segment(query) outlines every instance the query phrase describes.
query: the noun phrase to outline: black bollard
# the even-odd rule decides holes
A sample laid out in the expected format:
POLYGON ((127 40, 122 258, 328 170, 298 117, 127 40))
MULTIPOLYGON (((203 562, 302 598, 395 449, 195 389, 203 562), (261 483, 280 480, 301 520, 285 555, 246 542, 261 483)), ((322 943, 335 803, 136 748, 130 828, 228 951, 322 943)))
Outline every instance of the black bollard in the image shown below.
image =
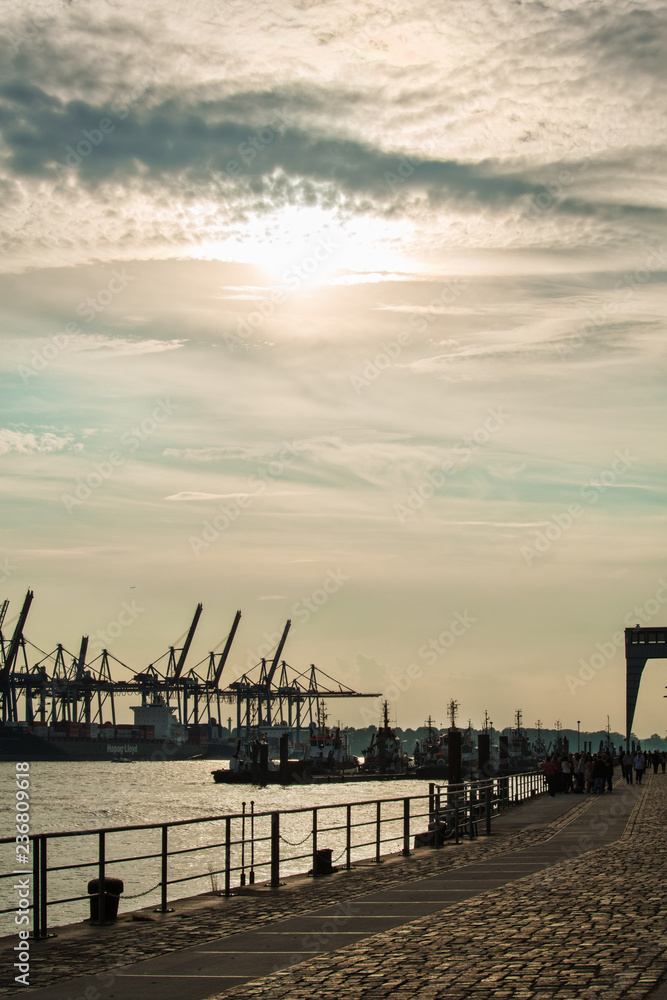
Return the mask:
POLYGON ((489 774, 488 764, 490 760, 490 735, 483 733, 478 736, 478 775, 481 780, 489 774))
POLYGON ((463 781, 462 770, 462 756, 461 752, 462 742, 462 735, 460 731, 456 730, 450 730, 448 734, 448 765, 447 774, 449 783, 459 784, 463 781))
POLYGON ((102 899, 103 912, 100 920, 99 906, 100 902, 100 881, 98 877, 88 882, 87 891, 90 895, 90 922, 99 925, 108 924, 115 921, 118 913, 119 899, 125 887, 121 879, 105 877, 103 881, 104 893, 102 899))

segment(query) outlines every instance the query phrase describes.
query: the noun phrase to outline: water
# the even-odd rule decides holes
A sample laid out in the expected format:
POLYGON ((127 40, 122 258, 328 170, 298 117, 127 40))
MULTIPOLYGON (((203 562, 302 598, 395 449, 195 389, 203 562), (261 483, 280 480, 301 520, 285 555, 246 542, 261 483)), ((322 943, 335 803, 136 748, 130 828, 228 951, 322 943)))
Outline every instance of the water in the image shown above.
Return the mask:
MULTIPOLYGON (((166 822, 241 813, 244 801, 248 811, 253 800, 255 812, 321 807, 333 804, 426 795, 429 782, 413 780, 257 788, 250 786, 215 784, 211 772, 220 762, 199 760, 175 762, 35 762, 30 765, 30 832, 39 834, 166 822)), ((169 833, 169 847, 189 851, 170 859, 169 878, 186 878, 204 871, 206 875, 169 887, 170 900, 223 888, 223 876, 209 873, 224 867, 224 847, 204 851, 206 845, 223 843, 226 828, 219 822, 173 828, 169 833)), ((125 888, 121 903, 122 912, 159 903, 160 859, 150 859, 108 866, 106 874, 123 878, 125 888), (127 897, 152 890, 134 901, 127 897)), ((281 862, 281 876, 308 871, 310 863, 312 813, 281 817, 281 857, 305 856, 281 862), (289 846, 303 840, 301 848, 289 846)), ((107 858, 151 854, 160 851, 160 830, 107 834, 107 858)), ((49 866, 97 862, 98 840, 95 836, 49 841, 49 866)), ((97 876, 95 866, 49 874, 49 899, 85 894, 88 880, 97 876)), ((320 811, 318 847, 332 848, 335 858, 345 850, 345 831, 323 829, 345 824, 345 808, 320 811)), ((375 806, 354 808, 354 821, 370 823, 355 832, 355 859, 374 856, 375 806)), ((49 907, 49 927, 84 919, 90 914, 87 900, 49 907)), ((396 817, 391 830, 383 830, 383 836, 397 836, 394 847, 383 847, 383 852, 401 849, 403 803, 383 806, 382 817, 396 817)), ((16 765, 0 762, 0 784, 5 802, 14 803, 16 765)), ((268 879, 268 869, 259 864, 268 858, 268 839, 256 848, 257 882, 268 879)), ((14 844, 0 846, 0 871, 14 871, 14 844)), ((14 837, 14 810, 3 810, 0 820, 0 837, 14 837)), ((2 910, 15 904, 11 880, 2 880, 2 910)), ((0 915, 0 935, 15 933, 13 914, 0 915)), ((256 820, 255 836, 269 838, 268 820, 256 820)), ((232 839, 241 840, 241 820, 232 827, 232 839)), ((241 847, 236 845, 232 853, 233 864, 241 863, 241 847)), ((426 821, 415 816, 415 829, 426 829, 426 821)), ((232 885, 238 885, 239 875, 234 874, 232 885)), ((248 848, 243 859, 249 865, 248 848)))

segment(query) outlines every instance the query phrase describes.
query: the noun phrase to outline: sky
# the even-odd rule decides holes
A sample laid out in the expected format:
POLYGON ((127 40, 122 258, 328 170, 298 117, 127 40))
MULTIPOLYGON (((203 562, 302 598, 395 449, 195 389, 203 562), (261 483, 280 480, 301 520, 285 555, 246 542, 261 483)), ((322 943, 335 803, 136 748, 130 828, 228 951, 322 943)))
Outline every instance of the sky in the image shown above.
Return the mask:
MULTIPOLYGON (((0 55, 0 386, 0 599, 10 599, 9 623, 31 587, 35 595, 26 630, 33 660, 61 643, 74 653, 87 633, 92 661, 102 649, 139 671, 185 633, 199 601, 204 608, 188 667, 225 639, 237 608, 243 615, 224 677, 231 681, 273 651, 287 618, 293 622, 283 658, 298 671, 312 664, 357 691, 383 695, 399 727, 446 722, 450 698, 459 703, 459 721, 479 726, 486 710, 497 729, 511 724, 518 708, 526 725, 625 729, 624 627, 667 623, 664 502, 666 199, 664 183, 667 11, 657 0, 448 0, 440 3, 183 0, 26 0, 5 10, 0 55)), ((656 660, 646 667, 633 726, 638 735, 665 734, 665 666, 656 660)), ((379 721, 379 700, 331 701, 330 716, 354 728, 379 721)))

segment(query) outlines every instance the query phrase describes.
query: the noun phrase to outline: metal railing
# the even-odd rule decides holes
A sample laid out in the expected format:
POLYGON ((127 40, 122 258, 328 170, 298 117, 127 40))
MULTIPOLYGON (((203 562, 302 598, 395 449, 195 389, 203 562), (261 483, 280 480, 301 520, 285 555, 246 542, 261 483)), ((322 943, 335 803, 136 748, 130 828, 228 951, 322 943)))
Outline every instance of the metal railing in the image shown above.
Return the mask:
MULTIPOLYGON (((160 890, 159 912, 168 912, 169 888, 210 877, 213 891, 218 891, 217 880, 220 875, 224 886, 218 894, 228 896, 237 888, 254 884, 259 876, 275 889, 286 874, 325 874, 340 860, 348 870, 361 861, 380 863, 384 854, 399 853, 409 857, 412 843, 438 849, 448 841, 458 845, 463 837, 476 838, 481 824, 484 835, 490 835, 492 818, 511 806, 546 791, 541 771, 452 785, 429 784, 429 794, 277 811, 255 812, 254 801, 240 813, 169 822, 31 835, 33 938, 47 937, 49 908, 96 898, 81 894, 49 898, 49 891, 70 885, 73 874, 92 870, 98 881, 96 918, 103 924, 108 901, 104 883, 110 869, 120 865, 142 865, 121 873, 126 880, 145 876, 147 862, 154 862, 150 889, 123 897, 128 901, 160 890), (89 860, 73 859, 67 848, 74 838, 83 838, 88 846, 89 860), (109 845, 120 834, 124 845, 137 843, 136 853, 116 857, 109 845), (159 849, 146 852, 150 833, 159 837, 159 849), (215 834, 213 842, 201 843, 205 831, 215 834), (209 860, 207 867, 201 868, 205 851, 209 860), (284 835, 288 830, 299 839, 291 840, 284 835), (321 852, 319 844, 331 845, 321 852)), ((15 844, 15 838, 2 838, 0 845, 15 844)), ((17 878, 14 872, 0 874, 0 879, 17 878)), ((14 913, 16 908, 0 909, 0 914, 14 913)))

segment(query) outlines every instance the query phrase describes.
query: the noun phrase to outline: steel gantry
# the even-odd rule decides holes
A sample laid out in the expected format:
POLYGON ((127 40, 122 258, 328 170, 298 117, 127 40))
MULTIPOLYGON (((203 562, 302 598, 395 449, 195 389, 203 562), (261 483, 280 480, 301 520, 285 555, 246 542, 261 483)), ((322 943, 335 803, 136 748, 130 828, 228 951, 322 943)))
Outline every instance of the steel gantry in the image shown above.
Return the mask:
POLYGON ((297 671, 281 659, 292 623, 288 619, 271 660, 263 659, 231 684, 222 688, 222 678, 241 619, 241 611, 237 611, 221 652, 215 649, 190 669, 185 669, 204 606, 198 604, 188 630, 157 659, 139 671, 110 654, 106 647, 90 661, 88 636, 83 636, 77 655, 70 652, 60 643, 49 653, 34 645, 24 634, 34 592, 28 591, 10 639, 2 633, 9 602, 0 604, 0 682, 2 694, 2 723, 9 724, 78 722, 104 724, 106 715, 116 725, 116 700, 119 695, 139 694, 142 707, 162 700, 173 709, 179 724, 197 728, 222 719, 223 704, 236 704, 238 733, 247 735, 258 726, 289 725, 297 729, 308 728, 319 719, 321 699, 334 698, 380 697, 376 694, 359 694, 312 665, 304 671, 297 671), (129 672, 129 679, 115 680, 111 671, 120 667, 129 672), (40 657, 29 665, 34 650, 40 657))

